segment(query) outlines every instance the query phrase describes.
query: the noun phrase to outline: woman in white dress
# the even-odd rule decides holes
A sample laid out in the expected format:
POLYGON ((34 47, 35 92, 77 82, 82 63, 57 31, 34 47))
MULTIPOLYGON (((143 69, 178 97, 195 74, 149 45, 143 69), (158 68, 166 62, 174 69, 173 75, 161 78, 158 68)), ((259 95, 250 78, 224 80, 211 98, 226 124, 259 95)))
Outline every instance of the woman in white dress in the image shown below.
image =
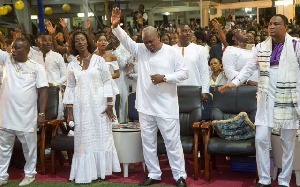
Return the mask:
POLYGON ((94 180, 100 179, 104 180, 106 175, 121 171, 119 162, 112 134, 112 128, 111 121, 117 119, 113 113, 113 93, 112 78, 104 59, 97 55, 91 54, 94 50, 91 44, 92 42, 84 32, 76 31, 71 42, 72 48, 72 55, 79 57, 68 64, 67 73, 67 85, 63 103, 67 104, 68 112, 68 121, 74 121, 75 125, 74 136, 74 152, 69 180, 75 180, 75 183, 90 183, 94 180))
POLYGON ((210 86, 225 85, 228 81, 227 77, 226 77, 222 67, 222 63, 220 59, 216 58, 212 58, 210 61, 211 74, 210 79, 210 86))
MULTIPOLYGON (((111 74, 113 79, 114 79, 113 86, 114 95, 119 94, 119 90, 117 86, 115 81, 120 77, 120 71, 116 56, 110 52, 106 50, 106 47, 108 43, 105 33, 102 34, 101 33, 97 41, 97 44, 98 50, 94 53, 104 58, 105 61, 111 74)), ((118 119, 117 119, 112 123, 117 124, 118 124, 118 119)), ((115 107, 114 109, 113 107, 113 111, 116 116, 116 114, 115 107)), ((115 102, 115 97, 113 99, 115 102)))

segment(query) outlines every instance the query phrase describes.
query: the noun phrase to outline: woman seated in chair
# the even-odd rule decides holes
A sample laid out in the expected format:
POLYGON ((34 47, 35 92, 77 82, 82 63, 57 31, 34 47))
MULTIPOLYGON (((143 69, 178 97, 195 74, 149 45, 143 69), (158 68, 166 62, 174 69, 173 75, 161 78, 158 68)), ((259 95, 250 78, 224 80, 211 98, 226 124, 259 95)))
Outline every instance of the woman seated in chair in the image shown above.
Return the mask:
POLYGON ((68 64, 67 73, 67 85, 64 99, 64 103, 67 104, 68 112, 68 122, 75 122, 74 139, 74 154, 71 167, 70 180, 75 180, 75 183, 90 183, 94 180, 100 179, 104 180, 106 175, 121 171, 119 162, 112 134, 112 125, 110 123, 117 119, 113 112, 113 94, 112 78, 104 59, 97 55, 93 55, 94 50, 91 42, 86 33, 79 31, 75 32, 71 43, 73 51, 72 52, 74 56, 78 56, 78 59, 73 61, 68 64))
POLYGON ((216 58, 212 58, 210 61, 211 74, 210 81, 210 86, 224 85, 225 84, 229 81, 228 80, 223 70, 222 61, 220 59, 216 58))

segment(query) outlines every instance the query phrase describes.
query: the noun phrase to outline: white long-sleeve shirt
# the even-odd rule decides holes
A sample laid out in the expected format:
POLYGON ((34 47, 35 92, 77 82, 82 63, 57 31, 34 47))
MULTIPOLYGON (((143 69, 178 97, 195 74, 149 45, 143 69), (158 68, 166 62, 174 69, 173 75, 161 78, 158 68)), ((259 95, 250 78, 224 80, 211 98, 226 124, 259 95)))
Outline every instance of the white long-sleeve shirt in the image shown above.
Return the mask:
MULTIPOLYGON (((222 62, 223 64, 225 74, 228 79, 229 82, 233 80, 239 73, 241 70, 246 64, 251 57, 252 59, 252 52, 253 51, 244 49, 231 46, 228 46, 223 54, 222 62)), ((252 75, 249 79, 250 80, 257 82, 258 82, 258 70, 254 71, 252 75)))
POLYGON ((188 46, 183 48, 178 46, 178 44, 171 46, 174 47, 178 52, 178 53, 182 55, 182 49, 184 52, 183 56, 185 63, 186 61, 186 66, 189 72, 189 78, 185 80, 178 84, 179 85, 184 85, 201 86, 202 88, 202 93, 209 93, 209 88, 210 78, 209 73, 208 58, 208 54, 205 48, 205 47, 191 43, 188 46))
POLYGON ((119 27, 113 29, 113 33, 131 54, 138 59, 138 73, 136 103, 136 107, 139 112, 149 115, 158 116, 157 117, 179 119, 179 109, 177 91, 177 83, 188 78, 188 71, 181 55, 171 46, 163 44, 161 49, 154 53, 149 51, 143 43, 136 43, 129 37, 125 31, 119 27), (156 85, 152 83, 150 76, 155 73, 164 75, 168 82, 163 82, 156 85))
POLYGON ((38 62, 39 63, 45 67, 47 74, 47 78, 49 83, 53 83, 59 86, 62 85, 66 84, 66 72, 67 72, 65 63, 63 58, 61 54, 58 53, 51 50, 46 54, 45 60, 44 61, 43 53, 40 51, 36 52, 36 54, 32 57, 34 61, 38 62))

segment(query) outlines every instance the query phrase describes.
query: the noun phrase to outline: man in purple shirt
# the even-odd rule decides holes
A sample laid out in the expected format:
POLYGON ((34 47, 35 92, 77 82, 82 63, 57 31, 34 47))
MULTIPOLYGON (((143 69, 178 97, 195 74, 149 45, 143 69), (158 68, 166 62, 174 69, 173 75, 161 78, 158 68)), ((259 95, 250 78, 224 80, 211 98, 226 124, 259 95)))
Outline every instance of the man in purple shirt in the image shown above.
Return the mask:
POLYGON ((232 82, 219 88, 220 93, 239 85, 250 77, 251 73, 257 69, 259 70, 259 77, 257 97, 257 111, 255 119, 256 129, 255 146, 256 144, 256 158, 259 181, 254 187, 266 187, 271 186, 270 167, 270 156, 269 152, 270 144, 270 135, 273 128, 279 129, 283 151, 282 160, 282 170, 278 177, 278 181, 279 187, 289 187, 293 166, 292 167, 297 130, 299 127, 299 106, 298 108, 300 89, 300 73, 299 69, 300 49, 300 45, 299 41, 292 37, 287 32, 288 20, 284 15, 278 14, 271 18, 268 28, 269 36, 264 42, 258 44, 252 50, 253 56, 232 82))

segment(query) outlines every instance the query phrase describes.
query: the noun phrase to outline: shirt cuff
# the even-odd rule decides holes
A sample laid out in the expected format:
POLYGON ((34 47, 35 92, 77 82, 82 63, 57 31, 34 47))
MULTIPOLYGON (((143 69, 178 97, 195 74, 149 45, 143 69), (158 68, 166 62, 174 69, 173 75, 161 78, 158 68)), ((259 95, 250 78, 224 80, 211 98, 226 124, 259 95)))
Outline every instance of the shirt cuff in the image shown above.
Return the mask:
POLYGON ((170 74, 166 75, 168 74, 163 75, 165 76, 166 82, 170 82, 172 79, 172 75, 170 74))
POLYGON ((117 24, 119 25, 115 28, 114 29, 112 25, 111 28, 112 30, 119 29, 121 28, 119 24, 117 24))
POLYGON ((236 85, 237 86, 241 85, 241 83, 239 79, 236 78, 232 80, 232 83, 236 85))

